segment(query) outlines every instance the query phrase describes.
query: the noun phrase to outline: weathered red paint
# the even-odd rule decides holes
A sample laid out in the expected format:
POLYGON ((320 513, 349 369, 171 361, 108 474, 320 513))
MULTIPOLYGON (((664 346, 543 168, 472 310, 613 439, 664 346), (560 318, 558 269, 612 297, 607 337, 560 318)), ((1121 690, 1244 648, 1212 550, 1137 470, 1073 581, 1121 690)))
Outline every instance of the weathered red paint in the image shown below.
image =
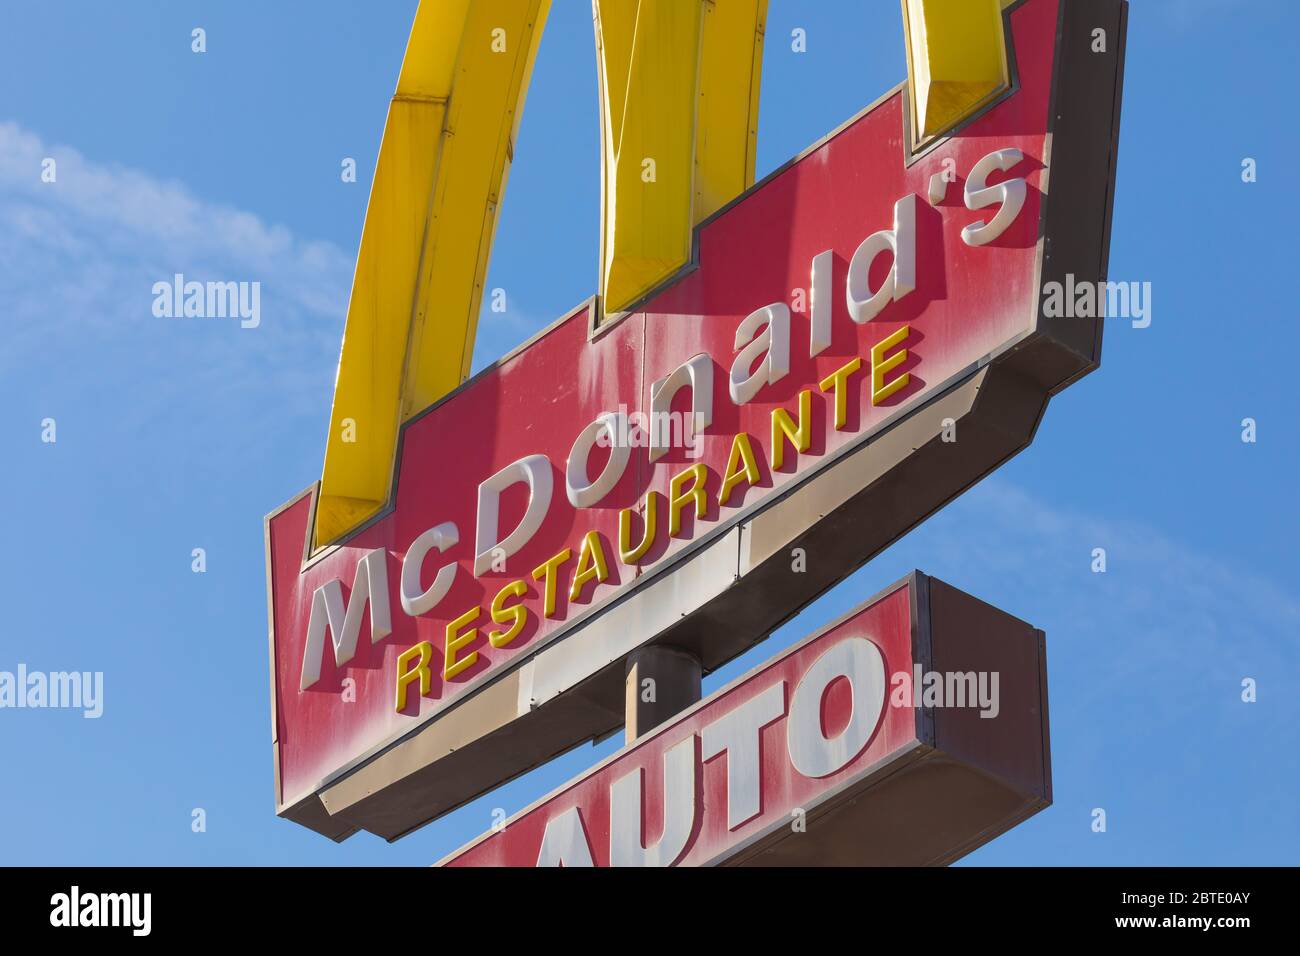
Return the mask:
MULTIPOLYGON (((904 585, 812 640, 766 664, 752 674, 645 737, 443 862, 451 866, 535 866, 547 821, 577 807, 596 866, 610 865, 610 782, 636 769, 643 771, 643 842, 649 847, 663 831, 664 752, 783 680, 787 714, 761 729, 761 813, 734 830, 728 830, 727 754, 701 762, 697 743, 695 831, 676 865, 691 866, 719 862, 729 851, 776 825, 784 828, 794 821, 793 810, 811 808, 818 797, 913 745, 917 741, 915 711, 909 701, 898 707, 885 706, 870 742, 838 772, 819 779, 805 778, 790 765, 786 741, 790 695, 811 664, 834 645, 850 637, 866 637, 881 650, 887 674, 912 671, 912 586, 904 585)), ((835 735, 848 721, 850 707, 862 708, 842 684, 829 687, 823 702, 823 721, 827 737, 835 735)))
MULTIPOLYGON (((903 92, 896 92, 702 226, 698 234, 698 268, 591 342, 585 307, 556 324, 523 350, 484 372, 404 428, 392 510, 329 552, 303 563, 313 497, 305 494, 268 519, 279 806, 285 807, 309 795, 362 755, 395 740, 574 624, 578 615, 605 603, 686 548, 825 460, 826 456, 914 406, 977 362, 1032 333, 1036 316, 1037 262, 1057 1, 1031 0, 1012 14, 1020 89, 910 166, 905 159, 903 92), (656 547, 635 569, 611 561, 611 580, 591 587, 572 606, 562 586, 557 618, 539 621, 541 594, 528 572, 565 546, 576 552, 586 531, 598 531, 611 557, 617 554, 617 511, 637 504, 649 489, 666 493, 671 476, 690 463, 679 448, 651 467, 645 449, 635 449, 628 474, 598 507, 577 513, 563 496, 563 464, 580 429, 604 411, 649 408, 649 384, 701 351, 714 358, 714 421, 702 445, 714 501, 734 435, 744 429, 754 438, 763 479, 702 520, 688 519, 682 537, 656 547), (807 312, 794 314, 790 374, 742 409, 732 405, 726 389, 735 327, 750 311, 808 288, 812 256, 834 250, 832 346, 810 360, 807 312), (441 653, 446 623, 476 605, 486 607, 502 584, 519 576, 529 581, 530 626, 510 647, 494 650, 480 630, 477 664, 447 684, 436 677, 417 714, 393 711, 396 656, 421 639, 441 653), (339 670, 327 649, 318 684, 301 693, 298 686, 313 590, 338 578, 347 596, 359 557, 374 548, 386 548, 394 633, 373 647, 364 624, 354 660, 339 670), (556 494, 540 532, 502 574, 472 575, 477 485, 506 464, 535 452, 546 454, 555 466, 556 494), (864 327, 849 321, 843 295, 847 261, 865 236, 891 226, 894 202, 910 192, 918 195, 917 289, 864 327), (1019 148, 1027 158, 1012 174, 1028 178, 1029 197, 1012 228, 989 247, 969 248, 959 238, 961 228, 991 214, 964 208, 961 179, 984 154, 1007 147, 1019 148), (419 533, 448 520, 460 528, 457 582, 439 607, 416 620, 402 613, 397 595, 401 557, 419 533), (793 468, 773 474, 767 463, 771 410, 781 406, 796 414, 798 390, 813 388, 814 443, 793 468), (871 347, 906 323, 913 384, 880 407, 871 406, 868 369, 871 347), (856 355, 864 359, 864 370, 854 377, 847 428, 834 431, 830 398, 816 383, 856 355), (960 177, 936 209, 925 202, 929 180, 951 158, 960 177), (343 679, 355 680, 355 701, 343 700, 343 679)), ((429 557, 425 584, 441 562, 429 557)), ((514 526, 507 501, 502 527, 514 526)))
POLYGON ((1052 803, 1044 634, 1030 625, 919 571, 705 699, 443 860, 450 866, 619 865, 943 865, 959 859, 1052 803), (684 756, 687 769, 666 790, 667 762, 684 756), (850 649, 863 661, 856 683, 842 674, 850 649), (610 815, 616 788, 625 795, 618 817, 610 815), (883 696, 872 682, 873 667, 883 667, 883 696), (980 691, 958 689, 963 678, 979 683, 980 691))

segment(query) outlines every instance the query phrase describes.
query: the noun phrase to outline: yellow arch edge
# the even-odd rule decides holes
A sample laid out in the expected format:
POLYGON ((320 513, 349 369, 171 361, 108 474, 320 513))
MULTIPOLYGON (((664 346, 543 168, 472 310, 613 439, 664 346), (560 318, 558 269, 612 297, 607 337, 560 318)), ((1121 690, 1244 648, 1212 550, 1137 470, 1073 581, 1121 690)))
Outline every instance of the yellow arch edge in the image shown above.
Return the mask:
POLYGON ((912 148, 917 151, 941 137, 1010 87, 1010 72, 1002 11, 1017 0, 901 0, 909 79, 912 148))
POLYGON ((382 507, 389 493, 400 423, 458 386, 468 374, 488 255, 529 78, 551 0, 420 0, 387 118, 362 234, 341 351, 314 531, 314 546, 327 545, 361 524, 382 507))
MULTIPOLYGON (((400 424, 459 386, 468 376, 487 263, 526 92, 551 0, 420 0, 387 119, 361 240, 340 359, 310 553, 339 540, 385 507, 391 488, 400 424)), ((655 290, 690 260, 694 227, 753 185, 766 0, 592 0, 600 87, 602 182, 600 301, 607 321, 655 290)), ((941 136, 1010 86, 1001 10, 1016 0, 901 0, 909 69, 913 142, 918 147, 941 136)))
POLYGON ((613 319, 675 274, 690 258, 693 227, 750 187, 754 179, 762 56, 768 0, 592 0, 599 81, 602 155, 602 223, 600 297, 605 316, 613 319))

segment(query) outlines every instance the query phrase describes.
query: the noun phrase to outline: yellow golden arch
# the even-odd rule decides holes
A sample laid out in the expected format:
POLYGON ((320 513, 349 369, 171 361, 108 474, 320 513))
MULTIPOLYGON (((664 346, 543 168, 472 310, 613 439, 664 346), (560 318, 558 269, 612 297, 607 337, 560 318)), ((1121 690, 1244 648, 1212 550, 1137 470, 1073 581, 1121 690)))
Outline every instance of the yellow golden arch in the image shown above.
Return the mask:
MULTIPOLYGON (((420 0, 383 134, 357 260, 343 339, 313 537, 315 547, 335 542, 379 511, 389 496, 400 425, 462 383, 468 377, 487 264, 525 95, 551 0, 420 0)), ((689 261, 693 227, 753 184, 761 65, 768 0, 593 0, 601 110, 603 191, 599 302, 605 315, 626 310, 689 261)), ((1009 79, 1001 10, 1013 0, 902 0, 909 69, 914 143, 940 136, 1008 86, 1009 79)))

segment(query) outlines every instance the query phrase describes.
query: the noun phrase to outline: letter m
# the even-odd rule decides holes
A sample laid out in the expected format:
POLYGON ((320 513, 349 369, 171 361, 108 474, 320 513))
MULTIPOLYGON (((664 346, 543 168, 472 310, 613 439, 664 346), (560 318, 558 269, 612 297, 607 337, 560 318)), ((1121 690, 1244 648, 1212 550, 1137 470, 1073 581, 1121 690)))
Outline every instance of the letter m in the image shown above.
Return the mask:
POLYGON ((376 549, 364 555, 357 567, 349 603, 345 606, 340 581, 336 578, 317 588, 313 595, 299 690, 306 690, 319 680, 326 630, 330 631, 336 667, 344 665, 354 657, 365 605, 370 607, 371 643, 376 643, 392 632, 386 565, 385 549, 376 549))

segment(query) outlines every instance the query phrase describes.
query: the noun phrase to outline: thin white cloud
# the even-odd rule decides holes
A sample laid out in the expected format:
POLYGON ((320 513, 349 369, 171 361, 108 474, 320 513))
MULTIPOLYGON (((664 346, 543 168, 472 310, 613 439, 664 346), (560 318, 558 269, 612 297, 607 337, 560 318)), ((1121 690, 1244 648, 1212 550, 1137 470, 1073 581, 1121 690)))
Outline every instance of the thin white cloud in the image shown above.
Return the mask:
POLYGON ((265 224, 254 213, 202 200, 181 183, 162 181, 136 170, 94 163, 72 148, 44 144, 39 137, 12 122, 0 123, 0 182, 12 220, 25 226, 38 241, 43 230, 70 240, 69 227, 75 223, 81 236, 99 236, 133 244, 134 252, 163 252, 179 262, 213 262, 255 271, 269 271, 282 280, 285 291, 302 306, 318 311, 335 311, 344 303, 352 272, 352 258, 330 242, 298 240, 286 226, 265 224), (42 182, 42 161, 48 157, 57 163, 57 182, 42 182))
MULTIPOLYGON (((263 395, 282 421, 324 429, 354 265, 353 256, 330 242, 304 240, 282 225, 268 224, 251 212, 203 200, 184 184, 161 180, 138 170, 97 163, 72 148, 45 143, 38 135, 10 121, 0 123, 0 295, 4 300, 6 347, 0 351, 0 371, 75 363, 79 354, 96 364, 95 376, 71 378, 60 387, 69 401, 85 390, 149 378, 155 399, 172 404, 196 393, 230 413, 243 397, 263 395), (263 325, 250 331, 219 319, 160 319, 151 314, 153 282, 170 280, 177 271, 196 280, 261 281, 263 325), (56 182, 42 182, 42 163, 48 157, 56 161, 56 182)), ((483 302, 474 367, 480 369, 554 320, 514 306, 500 314, 483 302)), ((146 415, 148 402, 143 395, 125 414, 146 415)))
POLYGON ((1240 681, 1254 677, 1272 708, 1297 709, 1292 701, 1300 678, 1300 597, 1267 575, 1216 553, 1197 539, 1192 521, 1170 533, 1141 520, 1121 520, 1049 502, 999 477, 983 483, 891 553, 914 556, 923 568, 1042 627, 1046 630, 1053 699, 1053 732, 1090 752, 1100 770, 1117 740, 1095 733, 1098 721, 1109 724, 1125 713, 1140 721, 1124 729, 1129 737, 1156 740, 1162 748, 1189 740, 1187 726, 1198 725, 1227 745, 1237 726, 1227 715, 1240 713, 1240 681), (1093 552, 1105 548, 1106 573, 1093 573, 1093 552))
POLYGON ((0 373, 48 409, 90 417, 101 411, 110 395, 118 428, 164 428, 182 442, 187 432, 195 442, 234 434, 233 423, 243 424, 243 441, 271 443, 288 428, 310 428, 323 436, 353 269, 352 256, 330 242, 303 239, 284 226, 269 224, 253 213, 202 199, 183 184, 161 180, 140 171, 95 162, 70 147, 52 145, 12 121, 0 123, 0 302, 3 308, 4 347, 0 351, 0 373), (261 282, 261 326, 242 330, 237 319, 163 319, 152 315, 154 282, 170 281, 176 272, 194 280, 261 282), (42 182, 42 163, 48 156, 56 162, 56 182, 42 182))

